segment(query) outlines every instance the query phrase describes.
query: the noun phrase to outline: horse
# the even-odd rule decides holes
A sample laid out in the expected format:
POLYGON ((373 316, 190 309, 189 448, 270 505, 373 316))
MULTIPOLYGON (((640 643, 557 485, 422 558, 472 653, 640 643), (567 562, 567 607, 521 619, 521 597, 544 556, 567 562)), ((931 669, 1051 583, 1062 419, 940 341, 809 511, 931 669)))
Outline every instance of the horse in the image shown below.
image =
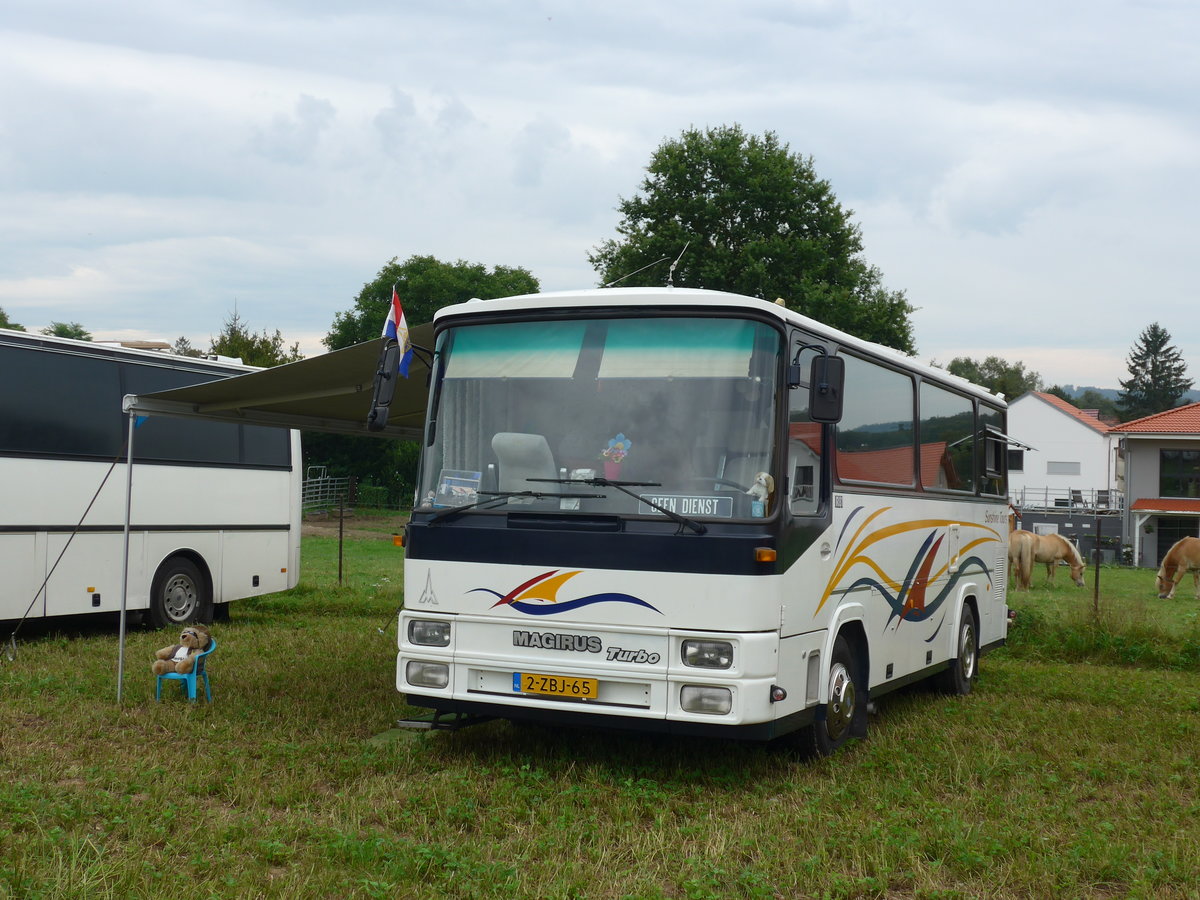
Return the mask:
POLYGON ((1069 567, 1072 580, 1077 587, 1085 586, 1083 575, 1085 565, 1079 551, 1073 543, 1056 533, 1035 535, 1034 554, 1034 561, 1046 564, 1048 581, 1053 582, 1056 566, 1061 562, 1069 567))
POLYGON ((1033 547, 1037 536, 1031 532, 1023 530, 1011 530, 1009 537, 1009 547, 1008 552, 1009 570, 1019 588, 1026 590, 1030 589, 1033 561, 1033 547))
POLYGON ((1176 588, 1187 571, 1192 572, 1196 590, 1196 599, 1200 599, 1200 537, 1185 537, 1174 544, 1164 558, 1157 573, 1156 580, 1159 599, 1172 599, 1176 588))

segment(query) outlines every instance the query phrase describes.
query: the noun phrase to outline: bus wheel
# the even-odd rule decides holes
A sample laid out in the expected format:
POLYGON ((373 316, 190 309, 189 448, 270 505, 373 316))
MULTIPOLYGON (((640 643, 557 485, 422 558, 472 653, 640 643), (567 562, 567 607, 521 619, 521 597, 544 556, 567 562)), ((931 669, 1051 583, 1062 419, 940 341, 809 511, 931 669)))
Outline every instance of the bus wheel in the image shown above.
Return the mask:
POLYGON ((842 747, 850 738, 856 715, 860 715, 859 704, 865 701, 852 652, 849 645, 843 636, 839 635, 834 642, 829 674, 830 688, 830 701, 815 710, 814 721, 799 733, 801 749, 807 756, 829 756, 842 747))
POLYGON ((978 674, 978 626, 973 608, 966 604, 963 609, 957 636, 955 657, 951 659, 949 668, 940 675, 939 686, 945 693, 959 696, 970 694, 978 674))
POLYGON ((212 603, 205 580, 194 563, 183 557, 172 557, 161 565, 153 580, 148 611, 152 626, 162 628, 190 622, 211 623, 213 614, 212 603))

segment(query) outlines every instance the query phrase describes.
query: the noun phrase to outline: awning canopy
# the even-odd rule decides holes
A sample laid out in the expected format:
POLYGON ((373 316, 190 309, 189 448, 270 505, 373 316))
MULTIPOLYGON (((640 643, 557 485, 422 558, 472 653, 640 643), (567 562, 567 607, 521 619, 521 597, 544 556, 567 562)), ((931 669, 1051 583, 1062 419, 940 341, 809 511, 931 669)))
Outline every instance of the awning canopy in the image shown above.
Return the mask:
MULTIPOLYGON (((414 353, 407 379, 399 378, 386 428, 378 433, 366 430, 374 380, 382 342, 377 339, 290 364, 182 388, 125 397, 125 413, 209 419, 346 434, 408 439, 419 439, 423 428, 427 401, 429 368, 428 359, 414 353)), ((433 325, 425 324, 410 329, 410 338, 415 346, 432 348, 433 325)))

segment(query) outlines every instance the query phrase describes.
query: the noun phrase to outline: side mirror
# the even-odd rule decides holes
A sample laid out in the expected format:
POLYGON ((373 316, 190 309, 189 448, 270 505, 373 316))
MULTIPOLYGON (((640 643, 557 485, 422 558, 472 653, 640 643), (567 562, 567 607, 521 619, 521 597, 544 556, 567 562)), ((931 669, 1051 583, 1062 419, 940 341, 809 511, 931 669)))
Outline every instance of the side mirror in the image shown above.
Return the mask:
POLYGON ((814 358, 811 365, 809 408, 809 415, 813 422, 828 423, 836 423, 841 420, 843 409, 843 394, 845 375, 844 359, 836 356, 821 355, 814 358))
POLYGON ((381 352, 378 370, 374 377, 371 407, 367 420, 367 429, 374 432, 381 431, 386 427, 390 404, 393 398, 396 386, 401 352, 400 344, 393 340, 387 343, 381 352))

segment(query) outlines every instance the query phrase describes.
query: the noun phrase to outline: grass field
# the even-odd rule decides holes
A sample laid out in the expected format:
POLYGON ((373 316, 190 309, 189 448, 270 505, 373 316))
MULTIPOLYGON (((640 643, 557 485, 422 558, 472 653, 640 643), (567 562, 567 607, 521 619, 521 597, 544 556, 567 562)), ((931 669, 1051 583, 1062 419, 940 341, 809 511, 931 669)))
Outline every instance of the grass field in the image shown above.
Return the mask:
POLYGON ((952 700, 919 689, 885 698, 871 721, 871 737, 828 760, 806 762, 777 747, 522 727, 496 721, 454 734, 396 733, 393 723, 410 712, 394 689, 395 613, 400 603, 401 552, 385 540, 355 539, 346 544, 343 586, 337 586, 337 540, 305 538, 303 584, 294 592, 237 604, 230 621, 213 627, 222 644, 211 660, 215 703, 191 706, 176 696, 155 704, 149 660, 173 635, 136 629, 129 634, 124 704, 115 703, 116 642, 111 621, 25 626, 16 660, 0 659, 0 897, 549 897, 646 898, 803 897, 1200 897, 1200 661, 1196 658, 1198 604, 1187 589, 1171 602, 1154 599, 1152 572, 1104 569, 1099 620, 1093 616, 1091 590, 1060 584, 1011 595, 1018 613, 1011 647, 986 657, 976 693, 952 700))

